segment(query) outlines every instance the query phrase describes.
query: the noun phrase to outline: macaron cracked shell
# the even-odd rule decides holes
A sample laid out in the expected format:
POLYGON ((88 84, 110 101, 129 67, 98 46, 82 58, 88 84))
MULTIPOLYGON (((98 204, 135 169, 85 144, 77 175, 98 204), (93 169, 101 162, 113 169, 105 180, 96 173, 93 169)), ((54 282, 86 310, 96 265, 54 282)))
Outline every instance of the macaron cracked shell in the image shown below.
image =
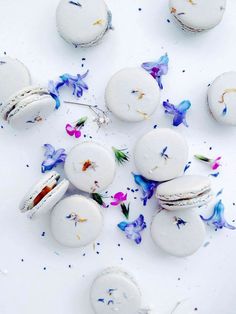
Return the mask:
POLYGON ((29 86, 19 91, 8 100, 5 105, 0 106, 0 113, 3 119, 7 121, 10 125, 18 129, 26 128, 33 124, 37 123, 45 119, 50 114, 55 110, 56 105, 55 101, 51 95, 47 88, 40 87, 36 86, 29 86))
POLYGON ((73 1, 65 0, 61 0, 58 6, 56 15, 57 27, 59 33, 64 40, 76 47, 89 47, 99 43, 104 36, 111 27, 111 23, 112 15, 107 6, 103 0, 78 0, 73 1))
POLYGON ((160 184, 157 189, 156 194, 160 206, 168 210, 177 210, 186 209, 194 207, 199 207, 207 204, 212 198, 211 183, 210 179, 208 177, 195 175, 186 175, 188 176, 183 176, 164 183, 160 184))
POLYGON ((27 212, 31 217, 37 214, 41 214, 47 212, 52 209, 57 202, 63 197, 67 190, 69 185, 69 181, 65 179, 60 180, 60 176, 56 171, 52 171, 44 174, 38 183, 32 187, 21 202, 20 205, 20 211, 23 213, 27 212))

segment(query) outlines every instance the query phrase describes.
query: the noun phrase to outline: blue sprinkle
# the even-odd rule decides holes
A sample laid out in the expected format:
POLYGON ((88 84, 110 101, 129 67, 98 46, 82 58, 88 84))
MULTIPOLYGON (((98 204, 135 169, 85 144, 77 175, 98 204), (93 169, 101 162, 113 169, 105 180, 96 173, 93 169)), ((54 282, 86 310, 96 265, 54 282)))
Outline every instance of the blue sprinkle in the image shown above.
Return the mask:
POLYGON ((41 236, 44 237, 45 236, 45 232, 42 232, 41 236))
POLYGON ((216 194, 216 198, 217 197, 223 193, 223 189, 222 189, 216 194))
POLYGON ((218 172, 210 174, 210 176, 214 177, 218 177, 220 173, 218 172))
POLYGON ((100 298, 99 300, 98 298, 98 302, 100 302, 104 303, 104 299, 100 298))

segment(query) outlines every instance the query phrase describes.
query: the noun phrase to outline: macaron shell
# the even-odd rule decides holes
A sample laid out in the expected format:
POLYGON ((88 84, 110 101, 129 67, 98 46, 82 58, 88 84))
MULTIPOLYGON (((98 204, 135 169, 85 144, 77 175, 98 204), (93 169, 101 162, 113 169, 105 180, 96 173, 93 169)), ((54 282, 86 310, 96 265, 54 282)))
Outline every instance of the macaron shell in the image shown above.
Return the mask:
POLYGON ((137 314, 140 309, 141 305, 141 294, 139 288, 129 275, 121 270, 112 269, 104 272, 95 279, 91 288, 90 297, 92 306, 96 314, 111 314, 115 313, 120 314, 137 314))
POLYGON ((139 172, 146 178, 151 180, 160 181, 165 181, 173 179, 183 174, 184 168, 187 162, 188 158, 188 146, 185 139, 178 133, 170 129, 155 129, 141 137, 136 144, 134 151, 134 158, 136 166, 139 172), (160 155, 166 147, 165 155, 167 155, 167 157, 160 155))
POLYGON ((29 216, 31 217, 41 215, 47 213, 62 199, 66 192, 69 186, 69 181, 64 179, 51 191, 29 212, 29 216))
POLYGON ((154 218, 151 227, 151 234, 154 242, 163 250, 169 254, 178 257, 182 257, 191 255, 197 251, 201 247, 203 243, 205 238, 206 232, 204 224, 198 214, 193 210, 187 210, 173 211, 161 210, 154 218), (179 229, 176 222, 176 218, 180 218, 187 223, 185 225, 179 224, 179 229))
POLYGON ((111 152, 101 145, 97 143, 93 142, 85 142, 72 148, 67 157, 65 163, 65 172, 67 177, 74 186, 83 191, 91 193, 92 192, 99 192, 105 189, 109 185, 111 184, 114 178, 116 170, 116 166, 115 159, 111 152), (93 163, 90 167, 88 163, 89 162, 93 163))
POLYGON ((27 102, 27 99, 23 99, 18 103, 16 108, 9 114, 8 119, 9 124, 13 127, 19 129, 27 128, 34 124, 46 119, 55 109, 55 102, 53 98, 49 95, 47 96, 40 96, 39 95, 38 100, 32 100, 31 102, 27 102))
MULTIPOLYGON (((18 60, 17 59, 13 59, 9 57, 0 57, 0 103, 4 104, 8 99, 10 97, 19 90, 30 84, 31 80, 30 74, 28 70, 24 64, 18 60)), ((1 107, 0 105, 0 109, 1 111, 1 107)))
POLYGON ((98 204, 92 200, 80 195, 74 195, 64 199, 55 206, 51 214, 51 231, 55 239, 61 244, 65 246, 72 247, 82 247, 94 242, 101 232, 103 227, 103 217, 98 204), (82 219, 82 221, 76 221, 72 219, 71 215, 77 215, 78 219, 82 219))
POLYGON ((157 83, 151 75, 141 68, 125 68, 114 74, 108 83, 105 93, 105 99, 107 106, 112 112, 116 116, 122 120, 127 121, 133 122, 137 122, 146 120, 149 116, 153 114, 159 104, 160 100, 160 90, 157 83))
POLYGON ((174 16, 181 24, 185 29, 192 31, 201 31, 213 28, 218 24, 219 24, 223 17, 225 9, 226 4, 226 0, 170 0, 169 3, 170 10, 174 16))
POLYGON ((208 104, 211 112, 216 121, 221 122, 219 123, 235 126, 236 124, 236 105, 235 107, 236 101, 236 72, 228 72, 224 73, 217 77, 211 85, 208 90, 208 104), (226 114, 223 112, 225 107, 227 108, 226 114))
MULTIPOLYGON (((108 10, 106 5, 103 0, 79 0, 80 6, 71 3, 67 0, 61 0, 58 6, 56 15, 58 31, 63 38, 68 42, 75 45, 84 45, 96 42, 106 32, 108 24, 108 10), (99 20, 102 23, 98 23, 99 20)), ((75 3, 78 1, 74 1, 75 3)))

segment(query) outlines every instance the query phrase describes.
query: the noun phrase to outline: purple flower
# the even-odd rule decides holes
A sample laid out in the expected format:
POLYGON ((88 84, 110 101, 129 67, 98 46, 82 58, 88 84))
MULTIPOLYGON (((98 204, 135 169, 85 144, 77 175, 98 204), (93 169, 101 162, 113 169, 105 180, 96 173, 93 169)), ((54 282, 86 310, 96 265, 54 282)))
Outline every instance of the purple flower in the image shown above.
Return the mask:
POLYGON ((224 206, 221 200, 219 200, 214 207, 214 208, 212 215, 208 218, 204 218, 201 214, 200 216, 202 220, 206 222, 210 222, 215 228, 216 226, 216 231, 217 229, 221 229, 224 227, 233 230, 235 230, 236 228, 228 223, 227 222, 224 217, 224 206))
POLYGON ((168 68, 169 58, 167 54, 163 55, 163 57, 162 55, 158 61, 150 62, 146 62, 142 64, 142 67, 153 76, 153 78, 157 81, 160 88, 161 89, 163 89, 162 81, 161 80, 163 75, 166 75, 168 72, 168 68))
POLYGON ((53 146, 49 144, 44 144, 44 148, 46 149, 44 156, 46 159, 42 162, 41 169, 42 173, 44 173, 47 171, 51 170, 59 164, 64 162, 67 156, 65 152, 65 149, 61 148, 62 149, 55 150, 53 146))
POLYGON ((178 126, 183 123, 187 128, 188 126, 188 125, 186 121, 186 114, 191 105, 190 101, 186 100, 182 101, 178 106, 176 106, 170 103, 169 100, 163 102, 163 106, 165 109, 165 113, 170 114, 171 114, 174 116, 173 121, 173 126, 178 126))
POLYGON ((126 221, 121 222, 118 224, 118 228, 123 231, 124 231, 127 238, 135 241, 137 243, 135 244, 140 244, 142 240, 141 236, 141 232, 146 228, 146 224, 144 220, 144 216, 142 215, 140 215, 137 219, 130 223, 124 222, 126 221))
POLYGON ((59 109, 60 105, 60 101, 58 91, 56 91, 55 85, 53 81, 51 81, 53 80, 49 81, 48 85, 48 89, 51 96, 55 101, 56 103, 55 109, 59 109))
POLYGON ((88 86, 84 81, 84 77, 85 79, 89 72, 88 70, 87 72, 82 75, 78 74, 75 76, 68 74, 67 73, 60 76, 60 81, 56 83, 55 88, 55 89, 59 95, 59 89, 63 87, 65 85, 68 87, 72 87, 73 89, 73 95, 77 95, 75 96, 80 97, 83 95, 83 91, 86 90, 88 90, 88 86))
POLYGON ((140 199, 143 201, 143 205, 146 206, 148 199, 151 199, 159 183, 155 181, 149 180, 140 175, 139 175, 132 173, 134 177, 135 183, 141 187, 142 188, 143 198, 140 199))

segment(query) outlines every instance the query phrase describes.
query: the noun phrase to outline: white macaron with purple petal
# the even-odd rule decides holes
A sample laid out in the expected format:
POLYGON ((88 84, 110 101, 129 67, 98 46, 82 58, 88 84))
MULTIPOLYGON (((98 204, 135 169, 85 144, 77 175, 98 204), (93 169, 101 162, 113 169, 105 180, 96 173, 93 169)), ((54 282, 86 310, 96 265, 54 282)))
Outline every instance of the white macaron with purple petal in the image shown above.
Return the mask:
POLYGON ((150 180, 159 181, 165 181, 170 180, 182 175, 184 171, 185 166, 188 160, 188 146, 186 141, 184 137, 180 134, 170 129, 164 128, 157 128, 147 133, 140 138, 137 142, 134 149, 134 158, 136 166, 141 175, 150 180))
POLYGON ((52 234, 56 241, 60 243, 61 245, 73 248, 79 248, 88 245, 97 239, 101 232, 103 227, 103 216, 99 205, 93 200, 85 197, 81 195, 72 195, 60 201, 54 208, 51 214, 51 230, 52 234))

